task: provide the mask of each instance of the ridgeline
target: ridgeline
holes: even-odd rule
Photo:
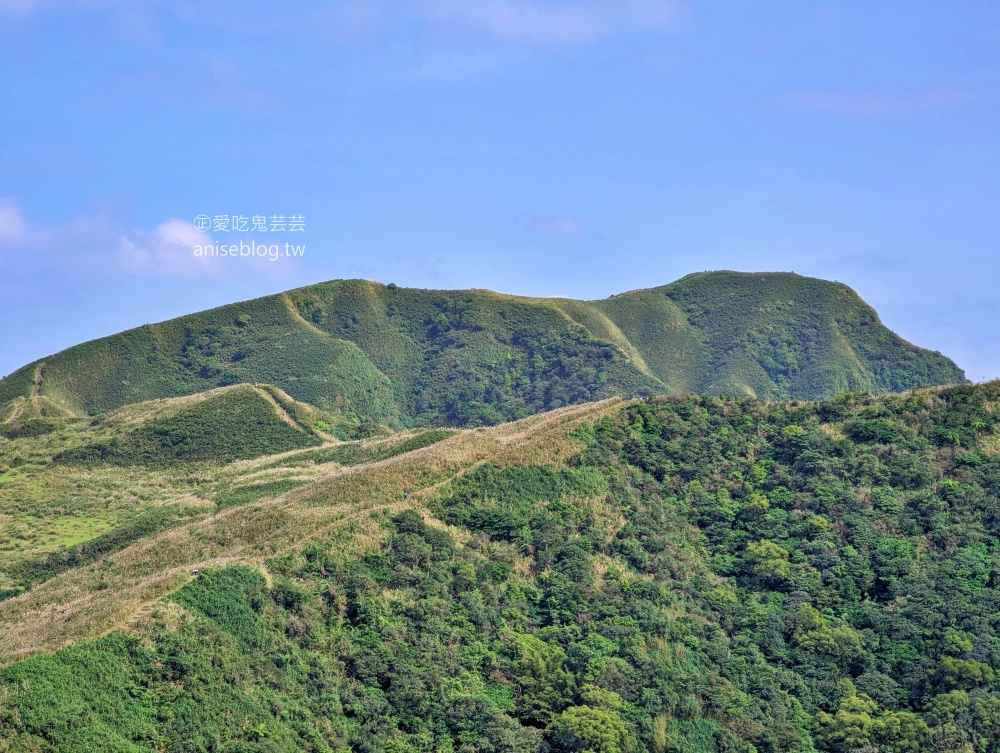
[[[875,311],[845,285],[783,273],[712,272],[691,275],[669,285],[626,293],[598,301],[517,297],[480,290],[432,292],[358,280],[322,283],[145,326],[79,345],[21,368],[0,382],[0,419],[94,415],[137,402],[188,395],[239,383],[269,383],[296,399],[328,412],[345,431],[367,422],[393,427],[490,425],[565,406],[615,396],[699,393],[778,399],[826,399],[847,391],[880,394],[924,386],[965,382],[964,373],[948,358],[907,343],[882,325]]]

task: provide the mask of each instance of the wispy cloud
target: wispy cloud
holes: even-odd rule
[[[567,214],[563,215],[542,215],[525,218],[521,223],[522,229],[525,234],[530,236],[558,238],[576,241],[583,241],[588,235],[587,227],[582,219],[576,216]]]
[[[50,14],[75,15],[81,17],[100,17],[104,28],[108,29],[118,38],[136,45],[154,44],[162,41],[163,33],[159,16],[160,4],[154,0],[0,0],[0,22],[16,23],[38,14]]]
[[[423,15],[426,20],[436,24],[453,25],[480,32],[503,42],[533,45],[571,45],[593,42],[604,30],[604,20],[595,9],[580,4],[552,6],[537,3],[501,1],[471,3],[452,0],[435,0],[424,5]]]
[[[282,246],[269,241],[267,247],[250,239],[249,234],[230,234],[221,238],[197,231],[190,220],[169,217],[151,229],[131,226],[117,218],[100,214],[81,215],[62,225],[53,225],[28,221],[25,217],[18,202],[10,197],[0,197],[0,269],[21,270],[79,270],[89,274],[97,270],[109,277],[137,275],[181,279],[250,279],[280,275],[294,267],[303,257],[281,255]],[[214,255],[209,248],[242,243],[258,250],[237,255]]]
[[[494,46],[522,48],[560,48],[585,46],[619,34],[634,32],[676,32],[686,24],[687,14],[683,0],[605,0],[476,0],[346,0],[330,5],[313,14],[317,26],[339,42],[356,42],[370,41],[389,31],[406,25],[419,29],[432,44],[443,47],[471,47]]]
[[[117,254],[127,272],[138,274],[149,274],[182,278],[220,275],[225,269],[211,263],[217,260],[212,257],[195,255],[195,249],[213,240],[196,230],[191,222],[171,217],[152,230],[137,230],[129,235],[121,237]]]
[[[19,204],[12,198],[3,196],[0,200],[0,250],[5,242],[12,243],[24,237],[27,229]]]
[[[966,87],[941,86],[915,91],[905,91],[886,89],[853,90],[847,89],[807,89],[784,92],[773,98],[769,104],[780,109],[817,112],[845,116],[875,118],[912,115],[917,113],[948,109],[965,105],[975,99],[975,92]]]
[[[38,0],[0,0],[0,14],[22,14],[30,12],[36,9],[40,4]]]
[[[144,35],[153,26],[152,11],[169,13],[181,22],[238,28],[244,33],[284,27],[304,18],[313,22],[310,27],[322,27],[341,41],[369,38],[398,25],[417,23],[436,36],[444,35],[451,40],[486,41],[515,46],[554,47],[586,45],[616,34],[640,31],[671,32],[681,27],[687,18],[682,0],[364,0],[339,0],[319,9],[296,9],[249,3],[240,17],[185,2],[172,4],[133,0],[0,0],[0,13],[23,15],[38,10],[102,13],[117,17],[125,13],[132,27],[139,18]]]
[[[416,7],[415,14],[423,21],[431,25],[484,36],[501,43],[530,46],[573,46],[589,44],[611,35],[635,31],[674,31],[681,25],[684,16],[680,5],[674,0],[627,0],[623,2],[568,2],[556,3],[527,0],[481,0],[477,2],[462,0],[427,0]]]
[[[344,0],[326,7],[314,17],[342,38],[369,37],[400,24],[417,22],[431,32],[455,40],[490,41],[519,46],[572,46],[588,44],[616,34],[639,31],[674,32],[683,27],[688,17],[683,0],[511,0],[377,0]]]
[[[879,254],[867,253],[849,253],[820,264],[832,271],[845,268],[856,269],[854,268],[882,271],[904,266],[902,260]]]
[[[246,112],[270,112],[280,109],[281,105],[277,97],[270,93],[253,85],[242,66],[230,59],[216,58],[207,65],[205,75],[205,92],[207,100],[214,103]]]
[[[117,235],[114,221],[99,214],[79,216],[60,226],[29,221],[25,216],[19,202],[14,197],[0,197],[0,266],[29,266],[35,263],[45,264],[59,256],[69,261],[89,254],[97,248],[113,245]]]

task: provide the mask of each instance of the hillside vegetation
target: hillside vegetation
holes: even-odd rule
[[[289,418],[287,412],[273,401],[268,393],[248,386],[238,386],[202,396],[166,415],[161,413],[133,426],[117,431],[107,440],[64,451],[54,457],[57,462],[73,464],[107,463],[112,465],[155,467],[208,460],[229,461],[252,458],[322,444],[318,437]]]
[[[236,385],[186,397],[151,401],[127,406],[95,418],[21,418],[0,426],[0,600],[77,564],[88,562],[174,524],[204,517],[217,509],[283,493],[332,468],[345,467],[404,453],[451,436],[448,430],[407,432],[363,442],[340,442],[328,432],[330,417],[268,385]]]
[[[162,481],[144,481],[149,507],[179,505],[115,551],[105,535],[99,556],[32,580],[30,590],[0,603],[0,737],[11,750],[66,751],[432,751],[568,753],[828,751],[986,753],[1000,748],[1000,382],[875,397],[848,393],[826,402],[765,402],[749,397],[669,397],[571,407],[482,431],[428,432],[294,450],[250,459],[153,468]],[[45,455],[88,444],[99,427],[66,424],[46,434],[0,441],[4,453],[20,447],[19,484],[89,483],[126,468],[46,462]],[[155,419],[160,407],[131,412],[138,425]],[[186,509],[165,490],[187,491]]]
[[[344,437],[367,433],[373,423],[397,427],[491,425],[568,405],[615,396],[700,393],[756,396],[763,399],[822,399],[849,390],[880,394],[920,386],[964,382],[964,374],[948,359],[905,342],[884,327],[873,310],[844,285],[787,274],[713,273],[694,274],[670,285],[628,293],[600,301],[522,298],[483,291],[436,291],[405,289],[357,279],[324,283],[139,328],[78,346],[26,366],[0,382],[0,420],[94,415],[140,401],[186,395],[238,383],[271,383],[295,399],[328,412]]]

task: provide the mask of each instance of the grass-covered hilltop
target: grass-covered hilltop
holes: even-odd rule
[[[87,419],[47,418],[8,424],[0,449],[0,751],[243,751],[537,753],[991,752],[1000,744],[1000,383],[914,390],[880,397],[847,393],[825,402],[766,402],[750,397],[681,396],[585,403],[490,428],[413,430],[342,443],[325,432],[324,414],[269,385],[235,385],[195,396],[142,402]]]
[[[756,396],[765,399],[822,399],[847,391],[892,392],[920,386],[963,382],[964,374],[951,360],[905,342],[882,325],[875,312],[845,285],[782,273],[753,274],[715,272],[690,275],[670,285],[627,293],[598,301],[526,298],[481,291],[426,291],[358,280],[324,283],[143,327],[80,345],[22,368],[0,382],[0,419],[94,415],[142,401],[181,396],[238,383],[267,383],[331,415],[334,425],[349,428],[368,421],[393,427],[491,425],[559,407],[614,396],[700,393]]]

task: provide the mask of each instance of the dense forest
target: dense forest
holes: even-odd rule
[[[488,462],[442,485],[425,507],[379,514],[381,532],[360,557],[349,552],[359,529],[346,525],[257,567],[236,564],[208,569],[125,629],[0,669],[0,733],[8,751],[459,751],[468,752],[808,751],[897,753],[928,750],[983,753],[1000,749],[1000,506],[1000,383],[874,397],[848,394],[821,404],[710,397],[658,398],[635,402],[599,421],[580,423],[573,433],[579,450],[566,464],[501,466]]]

